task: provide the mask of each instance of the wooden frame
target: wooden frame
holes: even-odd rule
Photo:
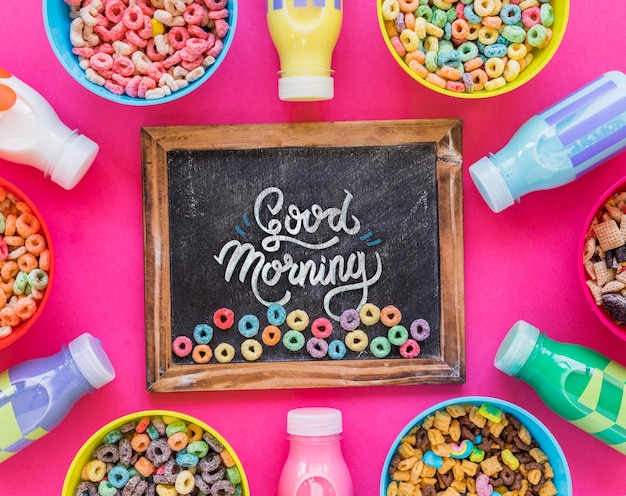
[[[423,383],[456,383],[465,381],[465,327],[461,121],[457,119],[420,120],[266,124],[204,126],[144,127],[141,132],[144,196],[145,302],[147,375],[147,390],[154,392],[201,390],[270,389],[375,385],[403,385]],[[187,365],[172,364],[172,334],[170,315],[170,277],[167,172],[167,153],[172,150],[253,149],[294,146],[317,147],[414,144],[435,143],[438,188],[441,301],[440,357],[409,360],[355,360]]]

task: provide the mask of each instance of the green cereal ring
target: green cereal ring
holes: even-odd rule
[[[447,16],[447,21],[451,23],[457,19],[458,18],[456,10],[451,8],[446,12]]]
[[[478,47],[474,42],[466,41],[457,47],[457,51],[460,55],[460,60],[462,63],[466,62],[475,58],[479,55],[479,51]]]
[[[423,4],[418,7],[416,17],[420,17],[424,18],[427,22],[430,22],[432,18],[433,14],[432,8],[427,4]]]
[[[166,426],[166,433],[167,437],[169,437],[174,434],[178,432],[182,432],[187,433],[187,426],[184,421],[180,420],[176,420]]]
[[[233,467],[227,467],[226,470],[226,475],[229,481],[235,486],[241,483],[242,480],[241,475],[237,467],[235,466],[231,466]]]
[[[514,25],[507,25],[502,31],[501,35],[507,40],[513,43],[522,43],[526,38],[526,32],[523,27],[518,26]]]
[[[391,345],[390,340],[383,336],[377,336],[371,341],[370,346],[370,350],[376,358],[383,358],[390,354],[391,349]]]
[[[103,496],[115,496],[118,492],[117,488],[112,485],[108,480],[103,480],[99,483],[98,488],[98,495]]]
[[[187,445],[187,453],[191,454],[199,458],[205,457],[208,452],[209,448],[208,443],[202,440],[198,440],[192,442]]]
[[[389,329],[388,334],[388,338],[391,343],[396,346],[401,346],[407,341],[409,334],[408,330],[404,326],[400,325],[395,325]]]
[[[546,27],[541,24],[535,24],[528,30],[526,39],[529,45],[533,47],[538,47],[542,46],[545,42],[547,38],[547,31]]]
[[[433,10],[433,12],[431,22],[433,24],[440,28],[444,27],[447,21],[447,16],[446,12],[437,8]]]
[[[540,14],[541,24],[546,27],[551,27],[554,21],[554,14],[553,7],[547,3],[543,3],[540,8]]]
[[[46,288],[49,281],[48,274],[41,269],[37,268],[29,272],[27,278],[29,283],[31,287],[38,290],[42,290]]]
[[[105,435],[103,439],[103,442],[107,444],[114,444],[118,442],[122,439],[123,435],[122,433],[119,429],[115,429],[110,431],[106,434]]]
[[[291,329],[284,334],[283,339],[283,345],[290,351],[298,351],[303,347],[305,343],[305,337],[301,332]]]
[[[425,62],[425,64],[424,64],[428,71],[432,72],[436,71],[438,67],[437,63],[438,55],[436,51],[430,51],[426,53]]]
[[[13,291],[16,295],[20,295],[25,294],[28,283],[28,274],[22,271],[19,271],[16,277],[15,281],[13,285]]]

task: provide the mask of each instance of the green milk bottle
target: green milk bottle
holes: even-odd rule
[[[559,415],[586,432],[594,436],[623,454],[626,454],[626,368],[595,351],[579,345],[558,342],[548,338],[535,327],[524,321],[517,321],[506,335],[495,356],[494,365],[501,371],[524,381],[532,386],[546,404]]]

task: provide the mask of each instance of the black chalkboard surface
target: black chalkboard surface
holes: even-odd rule
[[[448,120],[151,128],[142,129],[144,173],[144,208],[148,389],[155,391],[211,389],[247,389],[464,381],[464,348],[461,157],[459,120]],[[381,359],[369,349],[348,349],[341,359],[325,352],[317,357],[305,346],[295,350],[281,343],[269,346],[261,338],[270,304],[279,304],[288,313],[306,312],[311,322],[301,333],[306,341],[312,337],[312,321],[325,317],[334,329],[324,342],[345,341],[348,330],[341,328],[340,317],[346,309],[360,309],[366,303],[382,308],[392,305],[402,314],[400,325],[408,329],[415,320],[430,325],[430,337],[419,342],[420,354],[412,359],[398,344]],[[210,325],[214,334],[208,346],[216,353],[207,363],[197,363],[190,354],[171,352],[182,337],[195,347],[194,329],[200,324]],[[392,324],[379,322],[359,326],[370,342],[377,336],[387,336]],[[234,312],[234,325],[226,331],[217,327],[213,317],[223,309]],[[238,320],[251,317],[259,322],[259,330],[237,331]],[[242,342],[254,338],[261,356],[252,358],[242,350]],[[232,359],[217,361],[220,342],[232,346]],[[283,334],[290,330],[284,323],[278,327]]]

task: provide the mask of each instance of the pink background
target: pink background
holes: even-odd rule
[[[392,59],[378,29],[375,0],[346,0],[343,29],[334,54],[336,94],[332,101],[320,103],[282,103],[277,97],[278,58],[266,29],[264,1],[241,0],[236,36],[229,55],[214,77],[197,91],[173,103],[143,108],[121,106],[100,98],[79,86],[63,69],[48,44],[43,26],[40,2],[0,2],[0,65],[40,91],[57,111],[62,120],[99,143],[101,150],[93,166],[76,188],[66,192],[36,169],[0,160],[0,174],[31,197],[48,223],[56,250],[56,280],[44,314],[27,335],[0,354],[0,370],[27,359],[51,354],[86,330],[101,338],[117,370],[117,380],[79,402],[58,429],[0,466],[0,495],[59,494],[72,456],[93,432],[112,419],[136,410],[155,408],[174,409],[205,419],[231,443],[245,467],[253,495],[272,496],[286,455],[285,420],[289,408],[313,405],[333,406],[343,410],[345,431],[342,447],[359,496],[377,495],[383,461],[398,432],[421,411],[442,400],[461,395],[490,395],[513,401],[539,417],[553,432],[569,459],[575,495],[626,495],[626,458],[556,416],[529,387],[495,370],[492,359],[506,331],[517,319],[525,319],[558,340],[583,344],[626,364],[626,345],[592,314],[579,283],[577,248],[585,220],[597,197],[626,172],[626,155],[618,156],[577,181],[555,190],[530,194],[500,215],[490,211],[469,178],[467,168],[486,153],[498,151],[525,120],[607,70],[626,70],[623,52],[623,21],[612,0],[572,1],[570,21],[562,46],[544,71],[529,83],[507,95],[481,100],[461,100],[433,93],[411,79]],[[315,121],[336,121],[448,117],[463,118],[467,380],[465,384],[388,387],[154,394],[145,391],[145,373],[141,155],[139,133],[142,126],[193,125]]]

